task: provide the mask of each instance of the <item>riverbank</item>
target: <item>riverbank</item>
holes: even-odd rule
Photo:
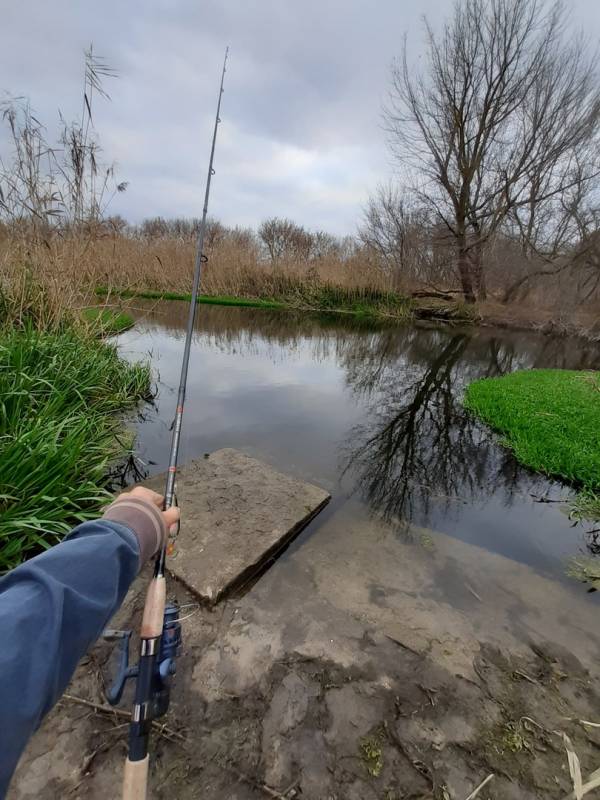
[[[514,307],[491,301],[474,305],[468,305],[450,296],[422,293],[413,296],[389,292],[378,292],[357,297],[355,292],[341,287],[328,287],[316,292],[295,291],[278,298],[252,297],[233,295],[201,294],[198,299],[199,304],[264,308],[300,311],[314,311],[319,313],[350,314],[358,318],[382,322],[406,321],[414,318],[461,324],[470,324],[519,331],[529,331],[552,336],[579,338],[591,342],[600,341],[600,330],[596,315],[583,310],[573,312],[568,322],[556,319],[552,311],[547,309]],[[97,297],[124,300],[144,299],[190,301],[191,293],[156,290],[112,289],[97,286],[95,293]]]
[[[331,503],[253,585],[211,609],[199,608],[183,625],[183,644],[165,730],[152,733],[150,789],[156,799],[205,797],[215,800],[299,799],[398,800],[405,797],[463,800],[493,772],[495,778],[477,796],[500,800],[562,800],[571,790],[563,731],[579,756],[584,779],[599,766],[597,731],[579,720],[599,721],[597,596],[564,576],[564,560],[584,544],[581,529],[572,527],[557,503],[540,503],[539,498],[563,498],[563,488],[523,469],[462,406],[463,388],[472,379],[528,367],[599,368],[597,348],[562,339],[442,325],[355,325],[350,317],[203,305],[192,343],[183,463],[223,447],[234,446],[292,476],[318,484],[333,494]],[[62,701],[30,743],[9,800],[66,796],[89,800],[114,796],[120,781],[131,697],[125,697],[116,721],[113,708],[107,713],[103,687],[114,677],[114,646],[102,641],[88,654]],[[150,351],[162,391],[155,408],[137,425],[139,454],[153,474],[166,470],[187,308],[185,303],[136,302],[137,327],[121,336],[120,350],[133,360]],[[111,627],[138,630],[146,578],[141,576]],[[183,603],[196,601],[169,576],[168,592]],[[236,492],[227,482],[220,491]]]
[[[512,561],[431,531],[413,530],[413,542],[428,535],[428,548],[397,538],[385,524],[365,517],[351,504],[324,519],[242,597],[233,597],[213,609],[201,608],[183,625],[184,644],[173,685],[170,712],[151,736],[150,789],[155,800],[192,800],[200,795],[215,800],[297,799],[400,800],[407,797],[464,800],[491,775],[490,784],[478,796],[507,800],[564,799],[572,790],[564,733],[575,754],[585,780],[598,766],[599,732],[581,721],[600,719],[600,698],[597,691],[599,645],[596,608],[581,596]],[[8,796],[9,800],[112,797],[118,789],[124,759],[128,702],[123,703],[118,722],[106,704],[102,682],[111,682],[111,645],[100,641],[79,668],[64,697],[30,742]],[[137,580],[114,622],[114,627],[138,629],[147,575]],[[172,580],[169,587],[181,604],[196,600]]]
[[[506,304],[491,300],[476,305],[477,322],[482,325],[510,330],[530,331],[563,338],[573,337],[592,342],[600,342],[600,327],[597,310],[583,307],[570,308],[563,313],[557,314],[555,310],[541,307],[535,303],[524,305]]]
[[[30,328],[9,330],[0,334],[0,474],[2,478],[0,505],[0,571],[12,568],[25,559],[58,541],[77,523],[95,516],[110,496],[107,490],[109,466],[131,450],[119,415],[142,400],[149,399],[151,375],[149,365],[127,363],[120,358],[115,347],[97,339],[93,328],[90,332],[68,328],[52,332]]]
[[[511,373],[500,377],[477,380],[467,387],[464,405],[480,419],[502,435],[501,443],[510,448],[519,462],[536,471],[564,480],[579,491],[571,506],[571,515],[577,519],[600,521],[600,373],[565,370],[530,370]],[[573,559],[568,571],[572,576],[591,584],[595,588],[600,588],[600,566],[595,558],[580,556]]]
[[[248,297],[202,294],[196,299],[199,304],[248,307],[351,315],[358,318],[380,321],[405,321],[415,318],[467,323],[476,320],[476,314],[469,306],[461,302],[436,298],[412,298],[398,293],[373,290],[363,292],[359,295],[354,291],[340,286],[298,287],[294,291],[275,297]],[[95,292],[97,297],[106,298],[108,303],[112,297],[128,300],[141,299],[190,301],[192,294],[155,290],[110,289],[106,287],[96,287]]]

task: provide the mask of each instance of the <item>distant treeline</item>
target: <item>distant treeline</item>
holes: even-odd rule
[[[352,235],[339,237],[324,230],[310,230],[295,221],[273,216],[256,228],[230,227],[215,219],[209,220],[205,248],[242,286],[263,285],[266,265],[279,282],[284,272],[298,280],[399,292],[461,297],[466,301],[543,306],[565,317],[583,305],[595,310],[600,300],[600,83],[597,57],[582,37],[570,33],[565,8],[548,0],[459,0],[438,33],[426,24],[423,59],[413,64],[406,43],[391,70],[389,99],[383,114],[391,153],[398,166],[395,177],[372,193]],[[111,199],[128,188],[103,161],[93,122],[94,101],[106,96],[101,82],[115,73],[89,51],[86,56],[82,120],[68,124],[63,119],[57,143],[48,142],[46,129],[26,102],[8,102],[1,110],[10,148],[0,160],[0,236],[13,269],[15,242],[31,261],[34,251],[62,276],[64,259],[87,258],[90,269],[73,270],[73,280],[87,272],[101,278],[104,239],[120,240],[109,260],[115,277],[140,285],[159,288],[167,261],[184,282],[189,253],[198,231],[199,220],[152,218],[135,225],[109,213]]]

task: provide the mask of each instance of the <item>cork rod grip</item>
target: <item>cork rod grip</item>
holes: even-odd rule
[[[147,754],[144,759],[139,761],[130,761],[128,758],[125,763],[122,800],[146,800],[147,794],[147,786],[149,758]]]
[[[148,587],[143,614],[141,629],[141,637],[145,639],[158,637],[162,633],[164,613],[166,598],[166,578],[163,576],[153,578]]]

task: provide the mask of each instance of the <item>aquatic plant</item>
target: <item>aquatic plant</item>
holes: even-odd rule
[[[565,479],[580,487],[600,488],[600,373],[549,369],[520,371],[497,378],[488,378],[473,382],[466,390],[465,405],[481,419],[503,435],[502,442],[511,449],[522,464],[549,475]]]

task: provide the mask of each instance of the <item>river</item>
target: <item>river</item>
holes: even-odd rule
[[[181,463],[223,447],[233,447],[331,491],[332,502],[291,547],[292,551],[309,538],[318,537],[324,523],[340,527],[363,516],[378,519],[398,536],[428,548],[427,530],[438,531],[527,565],[549,577],[565,582],[565,567],[570,556],[593,553],[597,546],[590,526],[572,524],[558,499],[569,497],[568,488],[521,468],[494,435],[462,409],[464,385],[476,378],[536,367],[600,368],[600,354],[593,344],[530,333],[411,324],[381,328],[342,317],[329,318],[250,308],[200,306],[193,339],[181,455]],[[147,407],[133,423],[137,433],[137,453],[142,471],[151,475],[166,469],[188,305],[174,302],[139,308],[137,326],[119,337],[120,350],[130,359],[151,357],[158,389],[155,405]]]

